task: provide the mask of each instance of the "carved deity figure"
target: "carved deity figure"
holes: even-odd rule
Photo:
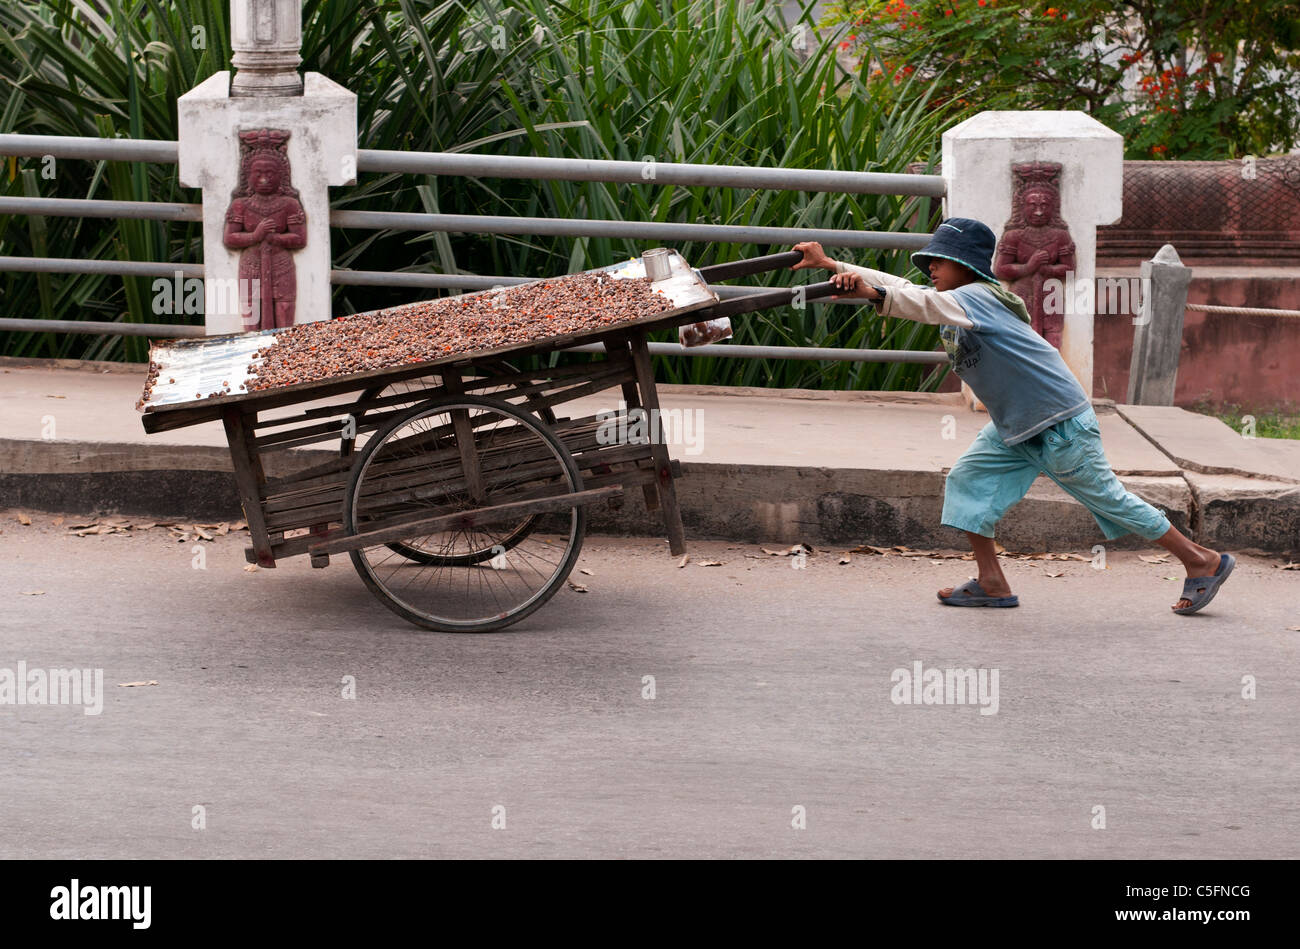
[[[1059,177],[1062,165],[1054,162],[1033,162],[1013,165],[1014,189],[1011,218],[1006,224],[999,244],[994,266],[994,275],[1011,284],[1011,289],[1025,301],[1033,328],[1056,348],[1060,349],[1064,318],[1063,301],[1068,293],[1062,282],[1076,267],[1075,246],[1060,212]],[[1056,292],[1048,281],[1056,281]]]
[[[296,266],[291,252],[306,245],[305,213],[297,190],[291,186],[287,149],[288,131],[268,129],[239,132],[241,166],[238,186],[234,191],[225,218],[224,243],[227,248],[240,251],[238,274],[241,315],[245,331],[292,326],[294,322],[296,302]]]

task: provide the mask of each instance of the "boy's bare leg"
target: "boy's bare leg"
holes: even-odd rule
[[[1183,563],[1188,577],[1204,577],[1214,575],[1219,568],[1220,553],[1197,544],[1171,526],[1169,530],[1154,542],[1167,550]],[[1171,609],[1183,608],[1190,605],[1190,600],[1182,598]]]
[[[997,555],[994,539],[970,532],[965,532],[973,550],[978,568],[978,583],[989,597],[1003,597],[1012,595],[1009,585],[1001,569]],[[939,591],[939,595],[944,598],[951,596],[954,588],[949,587]]]

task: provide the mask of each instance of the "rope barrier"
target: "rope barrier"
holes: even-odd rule
[[[1236,307],[1202,304],[1187,304],[1185,309],[1193,311],[1241,316],[1265,316],[1300,317],[1300,310],[1271,309],[1265,308]]]

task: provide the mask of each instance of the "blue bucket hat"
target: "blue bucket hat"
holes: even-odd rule
[[[981,221],[965,218],[948,218],[941,223],[926,246],[911,255],[912,262],[924,274],[928,275],[930,258],[939,258],[952,260],[967,267],[985,280],[997,283],[997,279],[992,275],[992,260],[996,245],[996,239],[991,229]]]

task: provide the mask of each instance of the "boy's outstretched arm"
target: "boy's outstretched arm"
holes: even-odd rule
[[[884,301],[877,307],[883,316],[907,319],[922,323],[952,325],[973,330],[974,325],[957,298],[950,293],[917,286],[902,278],[853,265],[843,264],[844,270],[831,278],[831,282],[844,289],[844,293],[831,297],[837,299],[844,297],[877,300],[880,294],[873,287],[880,287],[885,290]]]
[[[912,283],[903,278],[850,264],[839,262],[829,257],[825,252],[821,244],[817,242],[803,242],[793,246],[792,250],[801,252],[804,256],[803,260],[793,265],[790,269],[820,268],[830,270],[834,273],[858,273],[864,276],[870,284],[891,287],[915,287]]]
[[[958,301],[949,294],[918,286],[898,276],[847,263],[838,262],[828,256],[819,242],[801,242],[792,248],[805,256],[790,269],[822,268],[833,271],[835,275],[831,280],[843,286],[846,292],[832,298],[849,297],[875,301],[878,295],[872,287],[880,287],[886,291],[885,298],[879,309],[882,315],[931,324],[946,324],[973,329],[973,324]]]

